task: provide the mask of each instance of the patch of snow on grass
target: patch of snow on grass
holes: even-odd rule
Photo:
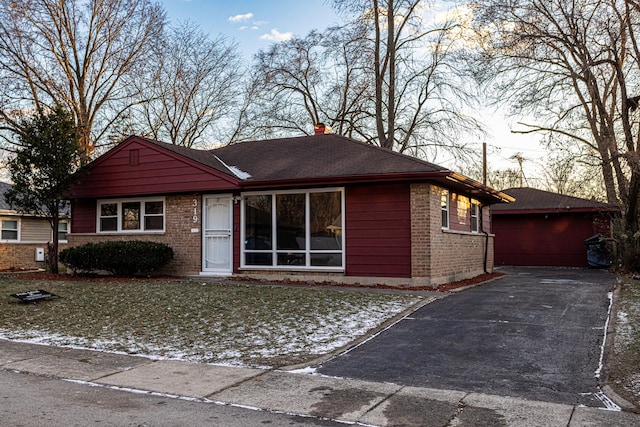
[[[260,324],[253,323],[249,312],[246,319],[213,321],[206,318],[188,319],[199,328],[195,333],[186,334],[169,323],[153,330],[146,330],[137,335],[113,331],[111,327],[102,327],[92,335],[82,336],[70,336],[41,329],[0,329],[0,338],[80,349],[87,349],[142,356],[151,358],[219,364],[229,366],[248,366],[265,368],[282,363],[286,364],[298,360],[309,360],[310,356],[322,355],[344,346],[421,300],[420,296],[414,298],[388,299],[365,302],[344,302],[319,309],[309,310],[284,319],[275,312],[269,321],[262,320]]]

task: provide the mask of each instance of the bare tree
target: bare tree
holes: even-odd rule
[[[472,152],[461,142],[463,134],[480,133],[479,123],[462,113],[464,107],[473,104],[474,97],[456,57],[459,51],[452,29],[456,26],[452,20],[426,22],[428,2],[423,0],[346,0],[334,2],[335,6],[351,19],[344,26],[331,28],[324,32],[313,31],[303,38],[298,37],[275,45],[257,55],[254,73],[261,87],[258,105],[262,105],[263,118],[255,125],[282,133],[309,133],[313,123],[322,122],[332,127],[333,131],[407,154],[434,157],[440,149],[458,157]]]
[[[343,135],[363,137],[362,131],[369,117],[366,106],[369,96],[368,92],[372,87],[366,77],[364,70],[367,59],[362,31],[356,26],[330,28],[323,33],[314,30],[304,37],[297,37],[271,46],[268,50],[259,52],[255,57],[254,78],[250,86],[254,88],[253,97],[255,104],[253,121],[248,128],[263,134],[311,133],[314,124],[322,122],[333,128],[335,132]]]
[[[538,122],[525,124],[521,132],[545,132],[571,139],[597,154],[608,201],[612,203],[622,203],[625,209],[624,217],[625,229],[632,235],[638,231],[638,199],[640,195],[640,135],[638,125],[638,94],[633,92],[640,81],[640,52],[636,34],[640,25],[640,6],[633,0],[597,0],[589,2],[578,2],[570,0],[478,0],[472,4],[478,14],[477,25],[479,34],[486,38],[486,46],[481,59],[498,97],[509,100],[518,112],[526,112],[537,118]]]
[[[480,126],[476,121],[463,113],[463,107],[475,104],[475,98],[458,59],[459,46],[455,29],[458,24],[453,18],[436,20],[434,7],[430,2],[422,0],[335,0],[334,4],[342,11],[353,13],[358,24],[367,26],[367,45],[373,61],[369,73],[374,88],[372,102],[374,107],[370,112],[375,127],[368,140],[377,142],[383,147],[415,155],[429,153],[431,158],[442,147],[454,155],[465,152],[461,139],[461,134],[480,133]]]
[[[72,113],[80,132],[80,143],[85,153],[90,154],[114,122],[133,105],[142,101],[142,95],[128,79],[134,70],[147,60],[163,29],[165,14],[160,6],[150,0],[0,0],[0,108],[1,128],[13,131],[19,128],[24,112],[42,111],[43,107],[60,103]]]
[[[150,134],[153,138],[189,147],[199,143],[213,139],[221,140],[226,139],[221,129],[216,130],[215,126],[230,115],[237,108],[240,82],[243,73],[239,54],[235,45],[229,42],[222,36],[212,39],[192,22],[188,21],[178,26],[170,28],[163,42],[155,46],[153,58],[147,65],[147,78],[141,81],[151,80],[150,86],[146,91],[150,96],[150,101],[140,106],[142,132]]]

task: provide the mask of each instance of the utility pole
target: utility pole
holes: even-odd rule
[[[482,147],[482,164],[483,170],[482,168],[483,185],[486,186],[487,184],[487,149],[486,142],[483,142]]]

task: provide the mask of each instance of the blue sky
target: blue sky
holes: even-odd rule
[[[236,41],[244,55],[249,58],[260,49],[268,48],[271,43],[283,40],[293,35],[303,36],[313,29],[324,29],[341,21],[328,1],[322,0],[162,0],[170,21],[174,24],[188,20],[196,23],[213,37],[221,34]]]

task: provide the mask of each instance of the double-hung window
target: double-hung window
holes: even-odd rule
[[[164,231],[165,217],[164,199],[148,199],[130,200],[104,200],[98,202],[98,212],[97,226],[98,232],[159,232]]]
[[[443,229],[449,229],[449,194],[448,190],[443,189],[441,193],[441,225]]]
[[[476,200],[472,200],[471,202],[470,213],[471,232],[478,232],[479,230],[479,204]]]
[[[243,241],[241,265],[247,267],[273,267],[289,269],[301,268],[322,270],[331,269],[343,270],[343,223],[344,197],[342,189],[316,189],[270,193],[272,192],[250,193],[243,195],[242,218],[243,223],[242,234]]]
[[[58,241],[61,242],[66,242],[67,240],[68,227],[69,223],[66,221],[60,221],[58,224]]]
[[[19,225],[18,220],[14,220],[3,219],[1,222],[1,229],[0,240],[9,241],[17,241],[19,236],[18,235]]]

